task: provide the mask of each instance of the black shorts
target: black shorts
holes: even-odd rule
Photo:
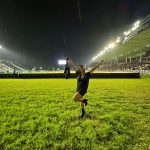
[[[83,96],[88,92],[85,90],[81,89],[76,91],[78,92]]]

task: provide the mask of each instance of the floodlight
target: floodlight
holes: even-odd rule
[[[58,64],[61,65],[65,65],[66,64],[66,60],[58,60]]]
[[[93,57],[92,60],[93,62],[95,59],[95,57]]]
[[[92,58],[92,61],[96,60],[94,59],[96,58]]]
[[[102,51],[101,50],[100,55],[103,55],[104,53],[104,51]]]
[[[127,34],[126,30],[124,33],[125,37]]]
[[[2,47],[2,45],[0,45],[0,50]]]
[[[93,61],[96,59],[97,59],[98,56],[96,56],[92,58],[92,62]]]
[[[128,36],[131,32],[130,29],[127,33]]]
[[[106,47],[105,46],[104,50],[108,50],[110,48]]]
[[[97,55],[100,56],[102,54],[100,53]]]
[[[139,20],[135,22],[134,25],[136,26],[140,24],[140,21]]]
[[[132,32],[129,30],[126,32],[125,30],[124,35],[126,36],[130,34]]]
[[[112,43],[107,46],[110,48],[112,48],[116,46],[114,45],[116,44]]]
[[[118,37],[116,41],[116,43],[119,43],[120,41],[120,37]]]
[[[139,20],[135,23],[140,24],[140,21]]]
[[[133,28],[132,26],[132,31],[136,30],[138,28],[134,26]]]
[[[118,39],[117,38],[116,43],[119,43],[121,41]]]

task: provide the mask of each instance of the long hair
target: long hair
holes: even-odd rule
[[[83,65],[80,65],[78,66],[84,69],[84,73],[85,73],[85,69]],[[77,70],[81,73],[80,69]]]

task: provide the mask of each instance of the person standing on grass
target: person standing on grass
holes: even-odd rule
[[[83,97],[87,92],[88,87],[89,83],[89,79],[91,76],[91,75],[96,68],[103,63],[103,60],[101,61],[89,71],[87,72],[85,72],[85,69],[83,65],[79,65],[79,67],[76,66],[70,58],[69,57],[68,61],[71,66],[72,66],[76,73],[77,77],[77,86],[76,93],[73,98],[74,101],[76,102],[80,102],[81,107],[82,111],[81,117],[83,117],[85,114],[84,104],[86,106],[88,104],[88,100],[83,98]]]

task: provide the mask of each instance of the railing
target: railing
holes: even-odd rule
[[[0,61],[2,65],[3,64],[8,67],[12,69],[12,70],[21,71],[25,72],[26,70],[19,66],[10,61],[2,60]]]
[[[26,71],[26,70],[18,66],[11,62],[9,62],[11,65],[17,68],[19,69],[17,70],[25,71]]]
[[[13,72],[13,69],[2,63],[0,63],[0,72],[5,72],[10,71],[8,72]]]

